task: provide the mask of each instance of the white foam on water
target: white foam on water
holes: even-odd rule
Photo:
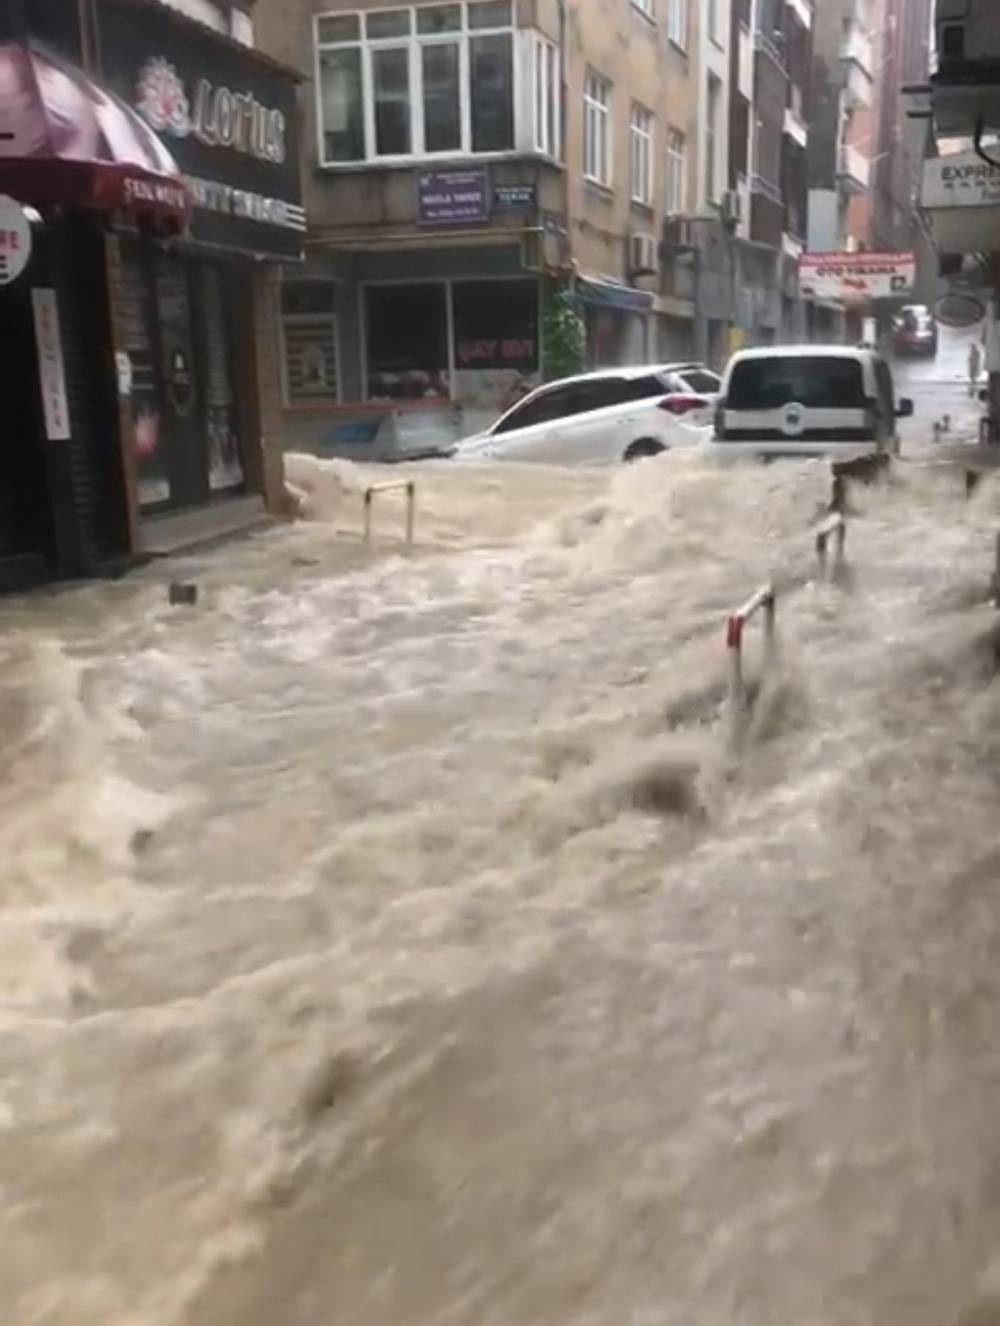
[[[996,1318],[1000,945],[996,819],[1000,718],[987,591],[999,488],[965,502],[954,479],[906,466],[895,484],[854,494],[845,586],[817,580],[810,528],[830,489],[821,465],[716,471],[694,456],[672,456],[614,473],[438,463],[406,468],[418,483],[418,547],[403,554],[399,504],[383,508],[372,549],[360,547],[362,474],[343,464],[291,463],[290,478],[311,500],[303,523],[189,563],[200,606],[170,610],[160,568],[57,609],[49,600],[7,609],[0,709],[10,756],[0,798],[3,1037],[0,1041],[0,1281],[17,1326],[519,1326],[802,1322],[812,1326],[990,1326]],[[725,721],[725,616],[767,578],[778,584],[780,661],[762,678],[757,628],[747,629],[747,668],[757,707],[739,747]]]

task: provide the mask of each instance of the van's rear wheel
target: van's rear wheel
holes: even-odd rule
[[[631,463],[663,453],[666,449],[663,445],[654,439],[647,438],[638,440],[629,446],[624,455],[623,459],[625,463]]]

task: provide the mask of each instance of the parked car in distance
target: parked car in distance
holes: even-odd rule
[[[559,464],[605,464],[642,459],[676,447],[690,447],[702,443],[709,435],[720,383],[719,376],[698,363],[684,363],[603,370],[544,384],[513,406],[489,429],[458,444],[454,454],[459,459],[487,458]]]
[[[897,419],[913,414],[912,400],[896,400],[890,367],[879,354],[854,346],[807,346],[753,349],[735,354],[724,375],[710,450],[718,459],[731,460],[743,457],[763,459],[828,456],[840,467],[855,466],[860,472],[899,453]]]
[[[938,348],[938,329],[936,320],[926,305],[905,306],[894,318],[892,325],[892,344],[896,355],[925,355],[929,357],[936,356]]]

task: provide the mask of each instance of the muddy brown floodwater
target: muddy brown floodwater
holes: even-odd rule
[[[396,498],[377,509],[377,551],[360,549],[357,474],[308,466],[310,521],[125,581],[0,606],[0,855],[0,1323],[29,1326],[991,1326],[1000,1321],[1000,685],[993,676],[994,613],[985,600],[1000,488],[965,503],[957,481],[905,464],[893,486],[857,495],[846,586],[816,583],[809,527],[829,488],[819,466],[718,471],[677,455],[615,473],[419,466],[418,550],[402,556]],[[770,574],[778,580],[781,665],[764,681],[746,740],[734,749],[722,720],[724,615]],[[197,607],[170,608],[164,582],[181,574],[200,582]]]

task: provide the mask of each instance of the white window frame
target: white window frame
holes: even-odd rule
[[[668,13],[667,34],[670,41],[682,51],[686,51],[688,46],[689,8],[687,0],[668,0]]]
[[[633,203],[647,207],[652,207],[654,192],[654,154],[655,118],[652,112],[640,103],[632,102],[629,125],[630,199]]]
[[[585,76],[584,89],[584,158],[583,169],[584,179],[606,188],[612,188],[612,120],[613,86],[610,81],[588,68]]]
[[[631,4],[646,17],[655,20],[655,9],[654,0],[631,0]]]
[[[669,127],[667,135],[667,171],[665,209],[668,216],[683,215],[687,208],[688,191],[687,162],[687,137],[683,132],[673,127]]]
[[[290,409],[330,406],[340,404],[342,399],[341,345],[337,313],[336,286],[334,282],[317,282],[329,286],[330,307],[328,312],[300,313],[285,313],[280,287],[278,293],[278,311],[281,341],[281,376],[283,404]],[[329,331],[333,345],[333,362],[335,377],[334,391],[324,395],[293,397],[289,372],[287,331],[291,327],[323,327]],[[307,283],[294,279],[287,284]]]
[[[535,151],[556,161],[562,160],[562,99],[561,62],[559,48],[540,34],[531,33],[531,44],[532,145]]]
[[[502,26],[470,27],[469,10],[492,0],[437,0],[441,3],[454,3],[461,7],[462,27],[445,33],[419,34],[417,30],[417,12],[428,5],[389,5],[362,11],[332,10],[313,15],[316,126],[318,162],[323,168],[345,170],[416,162],[469,158],[479,161],[518,155],[520,141],[519,124],[523,78],[515,0],[510,0],[510,21]],[[471,43],[474,38],[502,34],[511,36],[513,132],[511,148],[477,153],[472,147],[471,80]],[[364,156],[350,162],[326,158],[323,107],[322,56],[326,51],[354,49],[361,51],[361,90],[363,117]],[[426,46],[451,44],[459,47],[460,146],[432,153],[425,150],[422,50]],[[380,50],[397,50],[405,47],[408,52],[408,66],[411,136],[409,153],[378,154],[376,147],[373,53]],[[374,14],[407,10],[410,16],[409,35],[386,38],[368,38],[365,32],[365,20]],[[359,37],[342,41],[324,41],[319,37],[322,20],[350,18],[358,19]]]

